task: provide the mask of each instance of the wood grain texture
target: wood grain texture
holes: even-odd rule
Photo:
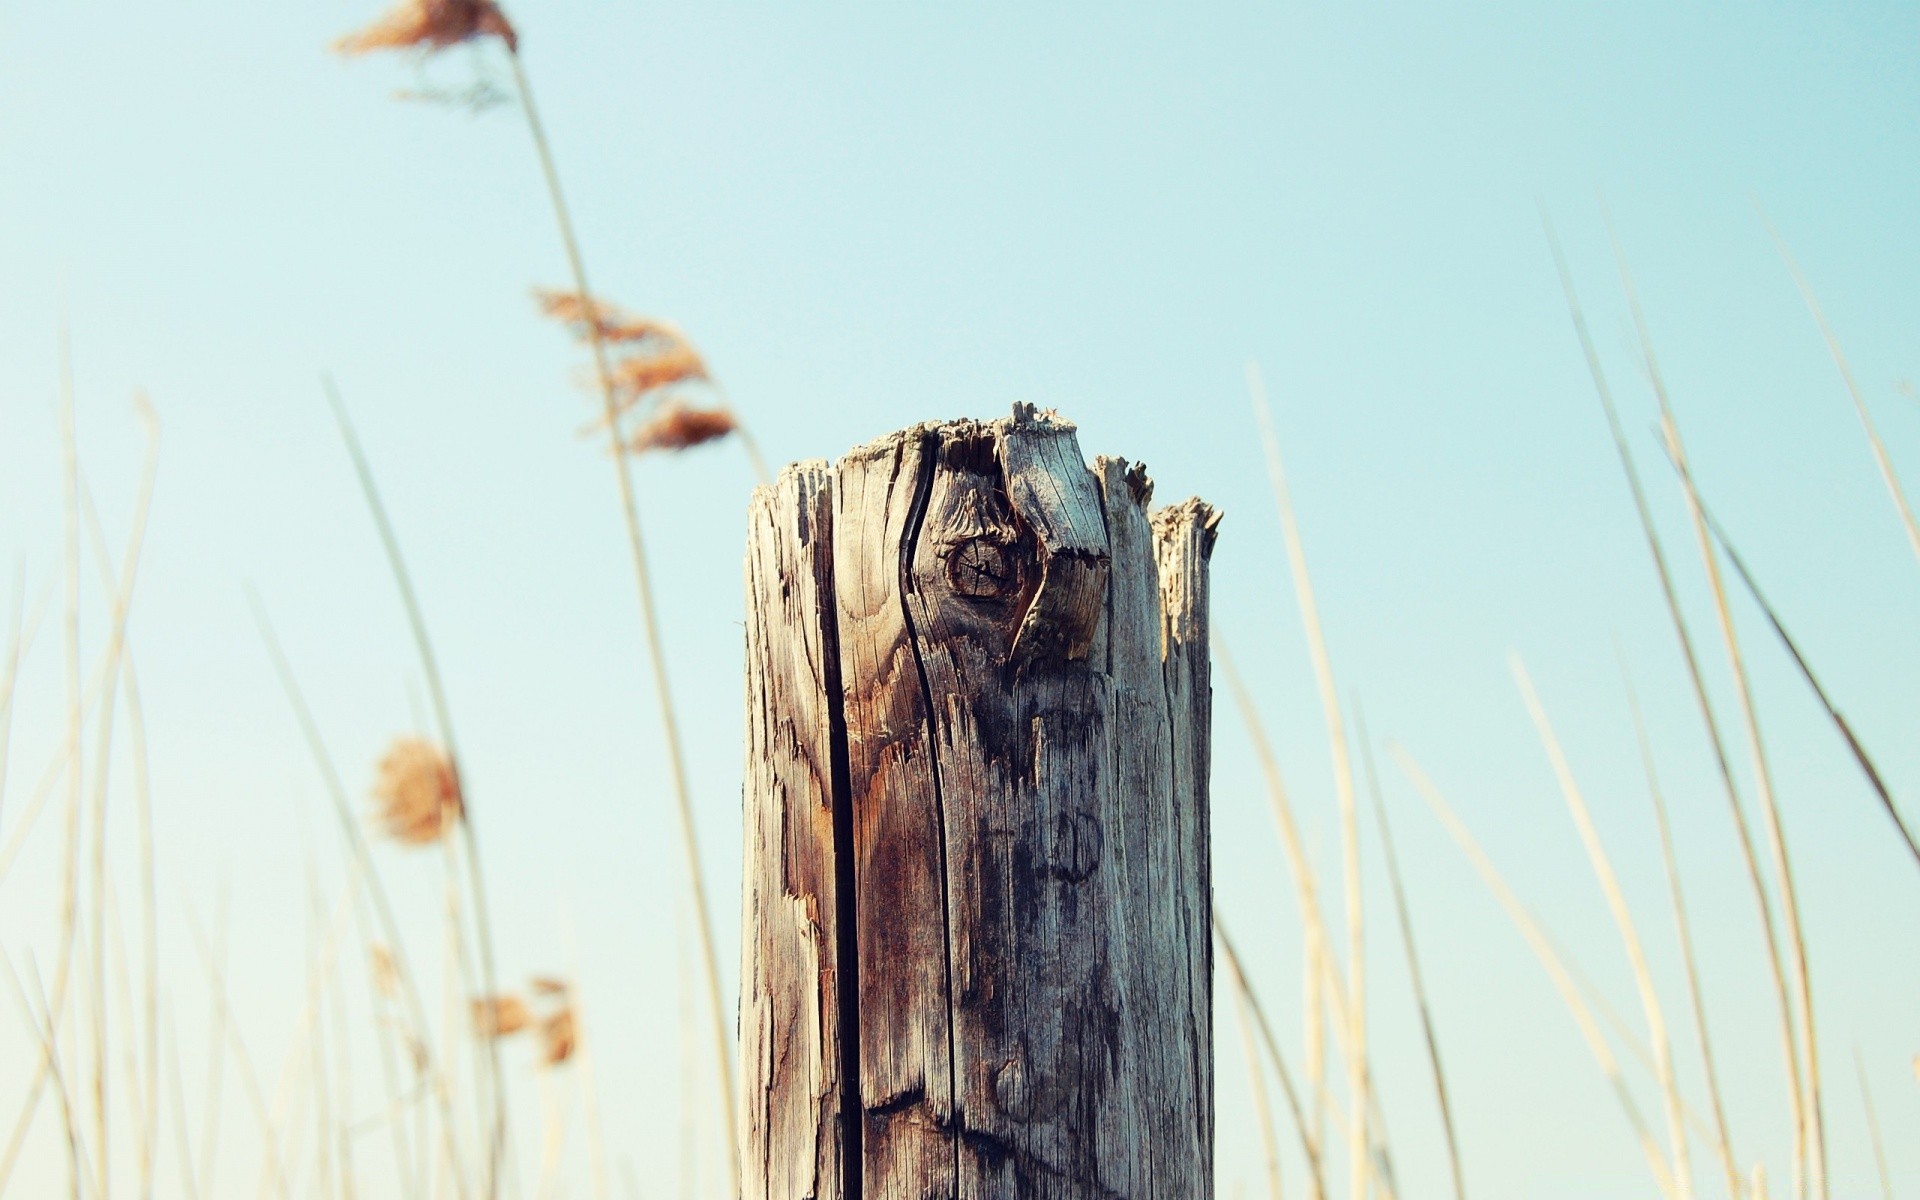
[[[747,931],[741,1020],[745,1171],[750,1195],[865,1200],[1210,1197],[1213,1108],[1207,811],[1208,723],[1206,572],[1217,517],[1197,500],[1149,517],[1151,486],[1139,468],[1113,458],[1085,466],[1071,424],[1023,406],[1009,420],[917,426],[852,452],[833,470],[794,468],[756,498],[749,562]],[[837,674],[821,662],[837,646]]]

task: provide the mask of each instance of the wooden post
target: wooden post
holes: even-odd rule
[[[920,425],[854,450],[836,465],[798,463],[753,496],[747,563],[746,851],[740,1032],[742,1181],[748,1200],[1201,1200],[1212,1196],[1213,1095],[1208,791],[1210,701],[1206,570],[1218,516],[1198,500],[1148,513],[1151,486],[1140,466],[1107,457],[1085,466],[1071,424],[1021,405],[1009,420]]]

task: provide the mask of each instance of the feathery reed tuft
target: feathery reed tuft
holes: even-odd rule
[[[370,24],[333,42],[333,50],[344,55],[357,55],[386,50],[421,49],[428,53],[487,37],[498,37],[510,52],[517,52],[517,32],[494,0],[404,0]]]
[[[738,425],[731,411],[723,407],[695,408],[676,399],[666,401],[625,440],[624,447],[630,453],[643,453],[653,450],[680,451],[718,439],[735,431]]]
[[[436,746],[420,738],[402,737],[394,742],[381,762],[374,790],[378,820],[388,837],[407,846],[422,846],[436,843],[452,829],[464,811],[457,778],[450,759]]]
[[[562,1065],[571,1058],[577,1048],[576,1022],[571,1005],[567,1005],[541,1021],[539,1029],[542,1044],[541,1053],[542,1063],[548,1067]]]
[[[476,1035],[483,1038],[497,1038],[519,1033],[532,1023],[532,1014],[523,1000],[513,994],[503,994],[470,1001],[473,1025]]]

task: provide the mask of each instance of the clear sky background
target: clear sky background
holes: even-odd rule
[[[600,292],[686,326],[772,460],[825,457],[910,422],[1043,403],[1080,422],[1083,450],[1145,459],[1165,500],[1198,493],[1224,508],[1214,620],[1254,683],[1330,886],[1339,859],[1327,748],[1242,375],[1258,359],[1273,396],[1341,688],[1428,767],[1518,889],[1638,1029],[1626,962],[1506,666],[1522,654],[1562,735],[1649,939],[1694,1105],[1705,1106],[1615,645],[1632,661],[1674,813],[1739,1152],[1785,1185],[1786,1103],[1756,922],[1669,628],[1554,275],[1539,209],[1560,229],[1643,466],[1724,713],[1733,703],[1678,493],[1661,462],[1597,196],[1603,191],[1632,264],[1702,485],[1911,812],[1920,813],[1920,576],[1823,343],[1755,211],[1763,204],[1819,292],[1896,460],[1920,489],[1920,277],[1920,13],[1907,5],[661,4],[521,2],[512,8]],[[33,599],[60,577],[59,329],[70,329],[83,458],[115,539],[125,531],[142,449],[129,398],[144,388],[163,418],[162,469],[131,634],[150,726],[169,993],[188,1064],[204,1063],[206,994],[188,930],[227,909],[234,1007],[269,1077],[291,1041],[309,935],[306,863],[339,885],[329,811],[246,610],[248,583],[269,606],[352,786],[361,787],[388,738],[415,727],[420,684],[403,619],[316,381],[331,370],[355,416],[410,559],[449,682],[508,976],[578,970],[612,1142],[652,1195],[676,1195],[688,1163],[715,1180],[710,1103],[681,1109],[684,907],[664,764],[608,464],[576,431],[591,413],[577,348],[533,313],[530,287],[564,285],[564,264],[519,114],[395,102],[394,90],[509,82],[496,50],[342,62],[325,44],[376,14],[371,1],[4,4],[0,2],[0,548]],[[1920,877],[1752,610],[1738,603],[1804,896],[1816,972],[1837,1197],[1876,1189],[1851,1054],[1863,1056],[1898,1185],[1920,1187]],[[1634,1141],[1549,983],[1457,850],[1383,759],[1475,1196],[1650,1195]],[[718,924],[730,946],[739,915],[740,545],[750,468],[728,444],[638,469]],[[1214,794],[1217,898],[1297,1059],[1299,926],[1246,736],[1221,703]],[[1444,1196],[1444,1158],[1373,841],[1367,842],[1375,1042],[1385,1113],[1407,1197]],[[62,665],[50,624],[24,670],[1,839],[62,735]],[[0,947],[51,957],[58,829],[50,817],[0,895]],[[1218,1044],[1222,1195],[1264,1189],[1234,1023],[1223,1012]],[[385,849],[382,861],[431,959],[438,862]],[[229,1082],[226,1186],[244,1191],[256,1168],[248,1114]],[[0,1039],[0,1110],[9,1113],[33,1048],[12,1014]],[[20,1195],[63,1186],[56,1127],[44,1113]],[[509,1055],[526,1158],[536,1143],[535,1071],[522,1046]],[[97,588],[89,592],[87,645],[105,637]]]

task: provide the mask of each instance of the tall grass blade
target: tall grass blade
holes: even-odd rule
[[[1370,1112],[1365,993],[1363,901],[1360,870],[1356,787],[1352,759],[1324,632],[1287,483],[1284,462],[1265,389],[1257,364],[1247,363],[1248,388],[1262,438],[1285,547],[1328,734],[1340,819],[1348,944],[1347,987],[1344,1022],[1349,1095],[1349,1167],[1352,1200],[1366,1200],[1371,1162],[1367,1124]]]
[[[1878,470],[1899,515],[1911,549],[1920,559],[1920,525],[1902,488],[1888,451],[1875,426],[1861,391],[1833,330],[1809,283],[1776,227],[1761,208],[1760,218],[1817,325],[1851,399],[1868,441]]]
[[[1677,1195],[1671,1170],[1631,1094],[1603,1034],[1571,974],[1540,925],[1509,886],[1419,764],[1403,748],[1392,744],[1389,749],[1420,795],[1457,842],[1546,970],[1620,1103],[1662,1194],[1671,1198]]]
[[[1526,706],[1532,718],[1624,944],[1647,1022],[1657,1078],[1663,1093],[1667,1113],[1671,1163],[1677,1195],[1685,1199],[1693,1192],[1682,1104],[1673,1067],[1672,1052],[1663,1011],[1639,934],[1613,866],[1592,820],[1591,812],[1523,663],[1516,655],[1511,665]]]
[[[1699,1046],[1713,1121],[1714,1146],[1719,1156],[1730,1198],[1738,1200],[1742,1192],[1737,1156],[1734,1152],[1709,1031],[1700,976],[1664,794],[1658,780],[1645,722],[1623,656],[1621,666],[1631,717],[1657,823],[1672,912],[1684,969],[1694,1030]]]
[[[1780,1036],[1793,1124],[1792,1159],[1795,1181],[1803,1179],[1808,1124],[1801,1078],[1800,1053],[1784,962],[1769,893],[1747,817],[1732,773],[1731,760],[1705,684],[1696,648],[1681,611],[1673,576],[1654,524],[1652,515],[1560,244],[1543,212],[1543,224],[1571,319],[1633,501],[1639,524],[1653,563],[1668,616],[1681,651],[1689,683],[1706,732],[1742,856],[1763,935],[1767,966],[1780,1018]]]
[[[718,1076],[719,1103],[727,1136],[727,1159],[734,1197],[741,1192],[732,1064],[726,1011],[720,980],[718,955],[710,918],[677,719],[666,672],[666,665],[639,515],[626,453],[616,451],[613,457],[629,550],[635,575],[641,622],[647,645],[674,791],[690,891],[700,942]],[[510,49],[508,57],[574,284],[581,301],[590,305],[593,296],[550,144],[533,97],[529,78],[517,49]],[[610,434],[618,429],[618,399],[600,322],[588,321],[604,417]],[[757,472],[765,479],[767,470],[753,449]]]
[[[1435,1026],[1420,964],[1410,911],[1376,772],[1372,744],[1361,726],[1359,737],[1364,751],[1371,800],[1380,837],[1404,953],[1418,1013],[1447,1148],[1451,1183],[1455,1200],[1466,1200],[1463,1163]]]

